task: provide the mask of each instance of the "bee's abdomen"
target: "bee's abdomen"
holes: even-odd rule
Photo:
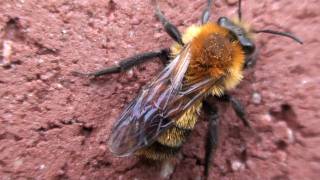
[[[188,136],[190,133],[192,129],[186,129],[180,128],[175,125],[174,126],[165,131],[157,140],[160,144],[170,147],[179,147],[183,144],[185,140]]]
[[[196,104],[187,110],[179,119],[174,122],[174,125],[162,133],[153,144],[147,147],[140,149],[136,154],[145,157],[149,159],[158,160],[162,160],[167,159],[171,157],[177,153],[181,148],[181,147],[191,133],[197,121],[198,117],[197,112],[201,107],[201,103],[196,103]]]
[[[162,160],[167,159],[173,156],[180,151],[181,148],[184,142],[187,138],[191,132],[191,130],[176,128],[178,127],[172,127],[167,130],[158,138],[156,142],[155,142],[150,146],[144,148],[138,151],[137,154],[144,157],[148,159],[157,160]]]

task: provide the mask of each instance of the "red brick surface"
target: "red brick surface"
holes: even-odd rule
[[[0,143],[0,179],[161,179],[162,167],[158,164],[144,164],[134,157],[124,158],[116,158],[109,152],[105,142],[110,133],[110,129],[123,109],[137,93],[162,67],[158,60],[136,67],[129,73],[108,76],[94,81],[74,76],[70,73],[75,70],[92,71],[116,63],[116,61],[139,52],[167,47],[172,42],[153,15],[153,10],[148,1],[98,0],[69,1],[65,0],[1,0],[0,5],[0,60]],[[320,176],[320,116],[318,110],[320,106],[320,60],[320,25],[320,5],[318,0],[283,1],[267,0],[258,1],[243,0],[243,18],[257,29],[269,28],[293,32],[304,40],[304,45],[300,45],[286,38],[263,34],[256,35],[256,43],[259,48],[260,55],[255,68],[248,70],[243,81],[233,93],[246,105],[249,117],[261,138],[258,142],[249,130],[245,129],[228,105],[221,105],[221,123],[219,148],[216,154],[210,174],[210,179],[267,180],[314,180]],[[200,179],[202,175],[204,154],[203,141],[207,123],[203,121],[198,123],[192,135],[174,164],[173,172],[166,179]],[[159,3],[166,16],[183,31],[188,25],[197,23],[205,0],[170,0]],[[215,21],[220,16],[232,17],[236,11],[236,4],[230,1],[217,0],[214,4],[211,20]]]

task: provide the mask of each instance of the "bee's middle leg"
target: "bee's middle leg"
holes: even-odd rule
[[[126,71],[136,65],[138,65],[153,59],[154,58],[160,58],[160,59],[164,65],[165,64],[170,60],[170,50],[169,48],[166,48],[156,51],[147,52],[138,54],[128,58],[121,60],[120,60],[119,64],[114,65],[94,72],[88,73],[75,72],[75,74],[84,75],[90,77],[98,77],[104,75],[110,74],[123,72]]]
[[[219,127],[219,120],[218,109],[214,103],[208,101],[204,101],[203,104],[203,109],[207,116],[208,116],[209,122],[206,140],[205,151],[205,169],[204,174],[206,179],[208,177],[210,164],[212,157],[212,156],[217,148],[218,144],[218,139],[219,133],[218,135]]]

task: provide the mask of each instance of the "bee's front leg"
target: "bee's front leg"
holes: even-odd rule
[[[230,103],[233,109],[236,114],[241,120],[246,127],[252,128],[250,123],[247,117],[244,106],[243,106],[239,100],[227,93],[226,93],[222,96],[218,97],[218,99],[226,102]]]
[[[200,18],[202,24],[205,24],[209,21],[211,13],[211,8],[212,0],[207,0],[207,4],[205,8],[202,13],[201,18],[201,20]]]
[[[249,56],[245,58],[245,61],[243,69],[247,69],[255,66],[256,63],[258,58],[259,53],[259,49],[257,47],[255,51],[255,52]]]
[[[247,118],[247,114],[246,114],[244,106],[241,103],[238,99],[234,97],[227,93],[226,92],[223,96],[219,97],[218,98],[218,99],[223,101],[228,102],[230,103],[237,116],[240,118],[244,125],[250,129],[259,140],[260,138],[257,132],[252,126],[250,122]]]

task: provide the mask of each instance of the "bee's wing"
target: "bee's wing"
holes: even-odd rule
[[[129,155],[141,148],[150,145],[159,135],[159,134],[172,125],[175,119],[189,107],[198,99],[202,97],[208,90],[207,88],[211,87],[212,80],[208,78],[204,78],[201,82],[184,87],[182,82],[190,61],[191,56],[189,44],[187,45],[177,57],[165,68],[159,74],[152,83],[143,88],[137,98],[133,100],[125,110],[119,120],[113,128],[109,141],[109,148],[115,155],[124,156]]]

